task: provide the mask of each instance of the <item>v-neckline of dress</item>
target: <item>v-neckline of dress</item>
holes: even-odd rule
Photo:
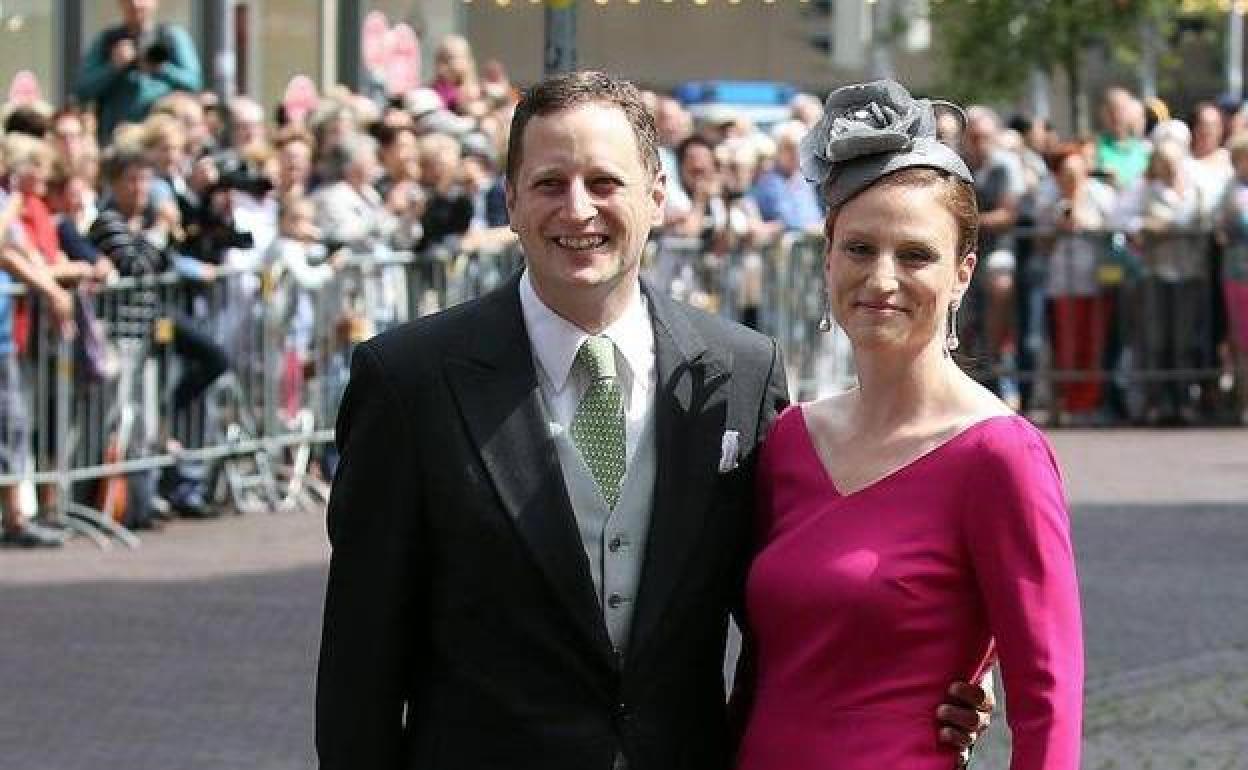
[[[974,421],[959,430],[948,438],[891,470],[849,492],[842,491],[842,487],[836,480],[820,452],[810,428],[804,407],[798,407],[802,430],[810,456],[819,469],[821,478],[837,498],[844,500],[860,496],[922,465],[964,437],[988,423],[1001,419],[1017,418],[1017,414],[1007,413],[990,415]]]

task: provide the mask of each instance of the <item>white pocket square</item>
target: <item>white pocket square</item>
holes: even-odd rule
[[[732,430],[728,430],[723,433],[721,441],[721,452],[718,469],[719,473],[726,473],[735,469],[738,467],[739,450],[739,435],[738,431]]]

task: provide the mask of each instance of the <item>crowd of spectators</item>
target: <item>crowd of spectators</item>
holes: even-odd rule
[[[500,248],[515,241],[508,227],[502,168],[517,91],[500,62],[478,66],[468,41],[452,34],[438,43],[435,74],[426,86],[384,101],[335,86],[305,115],[273,114],[245,95],[223,104],[203,86],[201,68],[185,31],[155,21],[153,0],[122,0],[123,22],[100,33],[82,63],[75,103],[58,108],[32,103],[5,109],[0,198],[0,283],[25,283],[33,302],[0,294],[0,475],[18,472],[31,437],[17,361],[26,354],[32,303],[43,308],[67,335],[74,333],[74,292],[113,280],[174,270],[188,282],[213,283],[223,268],[277,268],[292,277],[304,295],[289,303],[283,370],[295,378],[306,361],[315,331],[306,297],[331,281],[347,254]],[[1098,135],[1063,140],[1043,120],[1017,117],[1005,122],[987,106],[970,108],[965,123],[942,117],[941,136],[963,153],[974,173],[981,212],[978,289],[964,322],[969,346],[991,385],[1017,409],[1040,410],[1063,425],[1126,418],[1155,422],[1196,419],[1222,391],[1244,393],[1244,355],[1248,350],[1248,136],[1244,111],[1201,103],[1186,123],[1168,116],[1164,105],[1114,87],[1104,96]],[[696,122],[680,101],[651,93],[668,190],[664,223],[655,237],[691,241],[711,266],[734,263],[739,321],[759,324],[768,248],[786,236],[819,236],[825,219],[818,197],[799,171],[799,140],[822,115],[819,98],[805,93],[794,100],[789,120],[757,126],[744,116]],[[232,363],[227,339],[212,336],[196,318],[174,312],[174,347],[184,366],[174,392],[174,410],[187,410]],[[0,489],[4,543],[33,546],[58,544],[60,535],[20,516],[15,485]],[[1122,373],[1172,372],[1126,388]],[[1025,374],[1047,369],[1072,374],[1049,381]]]

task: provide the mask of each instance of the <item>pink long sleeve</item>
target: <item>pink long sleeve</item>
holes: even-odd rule
[[[964,532],[976,578],[984,600],[1001,667],[1013,740],[1011,770],[1079,770],[1084,664],[1080,603],[1070,532],[1070,519],[1056,462],[1042,434],[1023,422],[1002,421],[997,429],[980,434],[982,464],[970,470],[964,488]]]

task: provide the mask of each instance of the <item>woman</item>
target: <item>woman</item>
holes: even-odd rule
[[[481,102],[482,90],[478,78],[475,60],[471,46],[467,40],[461,36],[452,34],[442,38],[435,55],[435,76],[430,86],[441,98],[446,108],[460,115],[475,115],[485,111],[486,105]]]
[[[1243,382],[1248,376],[1248,133],[1232,140],[1229,148],[1235,174],[1217,211],[1217,235],[1223,247],[1222,280],[1225,304],[1227,309],[1231,360],[1238,384],[1241,422],[1248,424],[1248,383]]]
[[[1067,515],[1056,461],[1042,435],[959,369],[949,352],[957,347],[956,310],[976,264],[976,208],[969,170],[953,151],[935,139],[933,107],[888,81],[839,89],[829,97],[827,114],[802,144],[804,171],[817,184],[828,207],[826,272],[829,310],[851,341],[860,382],[857,390],[788,409],[777,421],[762,451],[759,468],[760,552],[750,570],[746,598],[756,671],[752,704],[738,759],[738,770],[847,770],[889,768],[948,770],[958,761],[953,749],[938,745],[931,713],[951,679],[974,679],[999,657],[1014,736],[1012,770],[1076,770],[1079,764],[1083,663],[1079,605]]]
[[[1110,246],[1108,233],[1115,204],[1112,189],[1089,176],[1089,169],[1079,146],[1072,143],[1058,149],[1053,155],[1056,183],[1037,202],[1036,220],[1041,231],[1053,234],[1040,240],[1040,251],[1047,258],[1046,286],[1051,308],[1053,367],[1058,373],[1077,372],[1077,379],[1060,381],[1057,385],[1057,423],[1091,424],[1101,401],[1100,373],[1113,311],[1113,297],[1102,293],[1098,271]]]
[[[1185,373],[1206,367],[1212,357],[1207,344],[1212,302],[1211,267],[1206,241],[1208,230],[1202,193],[1185,172],[1191,158],[1183,145],[1173,142],[1157,144],[1150,158],[1133,215],[1128,218],[1127,226],[1139,248],[1146,276],[1142,283],[1137,345],[1142,372],[1160,375],[1162,379],[1146,379],[1144,421],[1150,424],[1175,421],[1190,423],[1199,420],[1199,410],[1191,391],[1195,380]]]

